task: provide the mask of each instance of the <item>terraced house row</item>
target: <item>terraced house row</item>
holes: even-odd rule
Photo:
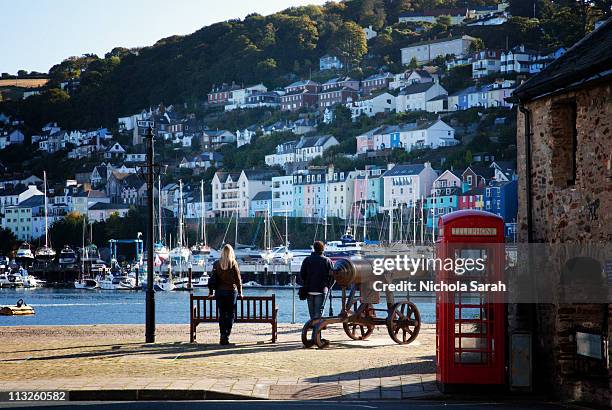
[[[330,166],[312,166],[288,175],[281,175],[278,171],[262,169],[243,170],[239,173],[217,172],[212,181],[212,216],[221,217],[256,217],[265,215],[297,217],[319,219],[329,217],[344,219],[372,217],[378,214],[422,208],[426,219],[426,225],[429,230],[436,228],[438,217],[460,209],[475,209],[484,210],[502,216],[506,222],[506,235],[514,236],[517,210],[517,186],[514,164],[504,161],[493,161],[472,164],[463,170],[435,170],[429,162],[419,164],[390,164],[385,168],[370,166],[363,170],[343,171]]]

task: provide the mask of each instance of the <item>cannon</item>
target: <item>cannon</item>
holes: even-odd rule
[[[419,333],[421,325],[420,314],[416,305],[407,299],[395,303],[393,292],[385,291],[387,305],[386,309],[374,308],[380,301],[380,293],[374,290],[372,284],[374,280],[379,280],[385,283],[389,283],[394,275],[390,273],[380,276],[374,276],[372,263],[366,259],[340,259],[335,263],[332,273],[334,283],[341,287],[342,295],[341,310],[337,316],[328,316],[309,320],[303,327],[301,337],[303,345],[308,348],[316,345],[319,348],[329,347],[329,342],[322,338],[321,334],[329,325],[342,323],[343,328],[348,337],[354,340],[365,340],[372,334],[376,326],[386,326],[388,333],[392,340],[399,344],[408,344],[415,340]]]

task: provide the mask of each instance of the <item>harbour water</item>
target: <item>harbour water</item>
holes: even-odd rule
[[[80,290],[65,288],[10,289],[0,288],[0,305],[13,305],[19,298],[35,308],[36,314],[32,316],[0,316],[0,326],[62,325],[109,324],[145,324],[145,291],[128,291]],[[155,296],[156,306],[156,322],[162,324],[189,324],[189,292],[157,292]],[[276,303],[279,308],[279,323],[290,323],[292,319],[293,292],[291,288],[244,288],[244,295],[276,295]],[[423,323],[435,323],[435,305],[428,297],[421,300],[413,299],[419,309]],[[295,297],[295,318],[297,323],[304,323],[308,318],[307,302],[298,300],[296,288]],[[340,311],[340,292],[335,291],[332,304],[335,315]],[[196,290],[194,294],[207,294],[207,290]],[[377,307],[383,308],[383,304]]]

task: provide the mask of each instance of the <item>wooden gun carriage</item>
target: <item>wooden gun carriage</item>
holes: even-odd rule
[[[371,336],[376,326],[386,326],[391,339],[399,344],[408,344],[415,340],[420,330],[421,324],[420,314],[416,305],[407,299],[402,301],[395,302],[394,294],[385,288],[386,303],[386,309],[374,308],[380,298],[379,292],[373,289],[374,280],[389,284],[394,274],[388,274],[377,276],[373,274],[373,267],[371,261],[364,259],[340,259],[335,263],[332,273],[336,284],[342,288],[342,306],[339,315],[325,317],[309,320],[302,329],[302,342],[305,347],[311,347],[315,345],[320,348],[326,348],[330,343],[321,337],[321,331],[333,324],[342,323],[344,330],[348,337],[354,340],[364,340]]]

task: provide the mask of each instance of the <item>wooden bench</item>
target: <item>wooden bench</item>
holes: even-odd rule
[[[234,323],[270,323],[272,326],[272,342],[276,344],[277,334],[277,321],[278,309],[275,302],[275,295],[269,296],[243,296],[243,298],[237,300],[237,306]],[[190,342],[194,343],[196,339],[196,329],[198,324],[203,323],[214,323],[218,322],[219,312],[215,301],[215,297],[210,295],[197,295],[190,294]]]

